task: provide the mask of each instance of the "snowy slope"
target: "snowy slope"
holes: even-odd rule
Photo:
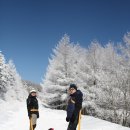
[[[0,102],[0,123],[0,130],[29,130],[29,121],[27,116],[26,103],[24,102],[20,103],[20,102],[13,101],[8,103],[9,102],[4,103]],[[40,107],[40,118],[39,118],[37,123],[38,125],[36,129],[37,130],[48,130],[48,128],[52,127],[56,129],[54,130],[66,130],[68,123],[65,121],[66,113],[65,111],[48,109],[41,106]],[[81,130],[130,130],[130,128],[123,127],[119,125],[98,119],[88,116],[82,116]]]

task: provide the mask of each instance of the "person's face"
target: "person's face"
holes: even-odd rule
[[[36,93],[34,92],[31,93],[32,96],[36,96]]]
[[[72,94],[76,92],[77,91],[73,88],[70,88],[69,91],[70,94]]]

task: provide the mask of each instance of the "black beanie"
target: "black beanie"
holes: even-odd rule
[[[69,89],[74,88],[76,91],[77,89],[77,88],[76,84],[70,84],[70,85]]]

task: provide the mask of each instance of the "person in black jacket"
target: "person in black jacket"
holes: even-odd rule
[[[29,95],[26,101],[27,105],[28,114],[30,121],[30,130],[34,130],[36,126],[36,122],[38,117],[39,119],[39,114],[38,107],[39,109],[38,102],[38,101],[36,97],[36,90],[32,89],[34,90],[31,90]]]
[[[70,96],[69,100],[68,101],[67,110],[67,114],[66,121],[70,123],[69,124],[67,130],[76,130],[79,118],[79,114],[81,109],[82,109],[83,95],[81,91],[79,90],[77,90],[77,86],[74,84],[70,84],[69,90]]]

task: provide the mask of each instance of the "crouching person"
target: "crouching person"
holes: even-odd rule
[[[68,101],[67,110],[67,114],[66,121],[70,123],[69,124],[67,130],[76,130],[78,122],[79,122],[79,115],[82,108],[83,95],[81,91],[79,90],[77,90],[77,86],[75,84],[71,84],[69,88],[69,91],[70,97]]]
[[[30,121],[30,130],[34,130],[36,127],[37,118],[39,118],[39,114],[38,107],[39,109],[38,102],[38,101],[36,97],[37,97],[36,92],[36,90],[32,89],[34,90],[31,90],[28,97],[26,101],[27,102],[27,106],[28,114]]]

